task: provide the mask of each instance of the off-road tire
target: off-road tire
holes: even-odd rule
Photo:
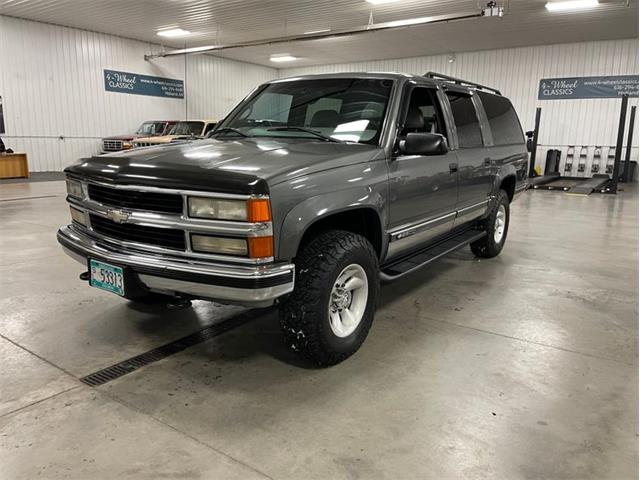
[[[319,366],[330,366],[341,362],[357,351],[367,336],[373,320],[379,291],[379,272],[377,255],[371,243],[361,235],[341,230],[330,230],[319,235],[304,245],[296,259],[295,289],[280,307],[280,322],[287,345],[293,350],[301,353]],[[333,333],[329,319],[329,300],[334,283],[342,270],[352,264],[359,264],[366,273],[368,285],[368,298],[362,319],[353,333],[342,338]]]
[[[509,200],[508,195],[505,191],[501,189],[493,200],[491,205],[491,209],[487,217],[480,223],[480,227],[487,232],[486,236],[470,244],[471,251],[478,257],[485,258],[492,258],[500,254],[503,248],[507,238],[510,216]],[[504,230],[501,240],[498,242],[495,241],[495,234],[496,218],[501,206],[504,206],[506,215]]]

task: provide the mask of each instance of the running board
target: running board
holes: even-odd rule
[[[486,236],[486,232],[473,229],[469,229],[441,241],[428,247],[381,266],[380,277],[382,281],[387,282],[393,281],[429,264],[438,259],[473,242]]]

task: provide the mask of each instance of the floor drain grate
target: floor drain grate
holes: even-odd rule
[[[156,362],[198,344],[206,341],[234,328],[238,327],[256,317],[255,310],[251,315],[247,314],[243,314],[226,321],[205,328],[199,331],[149,351],[110,366],[81,378],[80,381],[90,386],[99,386],[139,369],[151,363]]]

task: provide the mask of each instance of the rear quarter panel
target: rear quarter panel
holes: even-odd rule
[[[488,147],[490,154],[496,169],[496,175],[494,179],[493,191],[494,195],[498,190],[503,180],[509,176],[515,176],[516,180],[515,192],[516,196],[523,191],[526,187],[528,167],[528,153],[526,149],[526,144],[518,144]]]

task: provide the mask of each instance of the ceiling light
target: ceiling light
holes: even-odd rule
[[[322,29],[311,31],[303,32],[304,35],[318,34],[321,33],[329,32],[332,30],[328,28],[326,29]]]
[[[281,54],[277,55],[272,55],[269,59],[273,62],[288,62],[298,60],[296,59],[298,58],[288,54]]]
[[[391,3],[394,3],[399,1],[401,0],[365,0],[369,3],[375,5]]]
[[[208,45],[210,46],[191,47],[183,49],[175,50],[172,52],[175,54],[183,54],[194,53],[213,50],[219,49],[219,46],[215,45]]]
[[[159,30],[156,35],[172,38],[177,37],[186,36],[190,34],[190,32],[182,29],[180,28],[171,28],[173,29]]]
[[[384,23],[384,26],[389,27],[394,27],[419,24],[432,22],[433,17],[419,17],[417,18],[409,19],[393,21]]]
[[[545,6],[548,11],[553,12],[559,12],[579,10],[594,8],[599,5],[599,0],[570,0],[568,1],[548,2]]]

